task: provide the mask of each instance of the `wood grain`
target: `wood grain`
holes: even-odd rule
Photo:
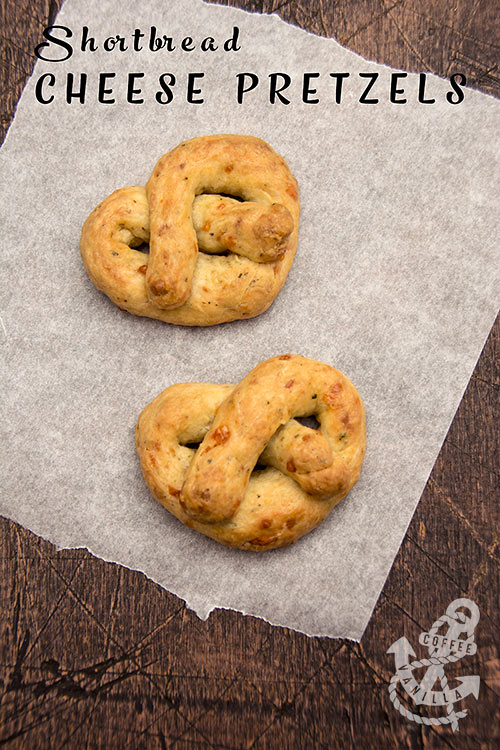
[[[1,520],[1,679],[0,744],[12,748],[256,748],[494,748],[500,741],[498,701],[500,695],[499,640],[500,536],[498,418],[500,324],[497,320],[461,403],[416,512],[361,643],[308,637],[231,611],[216,611],[203,623],[179,601],[140,574],[96,559],[82,549],[61,551],[10,521]],[[500,96],[497,4],[491,0],[436,0],[284,1],[242,2],[229,3],[260,12],[277,12],[288,21],[321,35],[332,36],[365,57],[409,70],[428,70],[445,76],[456,70],[466,73],[471,84],[488,93]],[[444,727],[424,727],[405,720],[392,708],[387,689],[393,667],[386,648],[404,633],[415,646],[420,631],[427,629],[457,596],[471,597],[481,609],[477,655],[467,660],[467,673],[482,676],[479,701],[468,700],[469,716],[461,722],[459,734]],[[33,49],[57,10],[57,2],[0,0],[0,74],[3,93],[0,127],[5,134],[24,84],[34,64]],[[448,666],[447,677],[465,673],[457,664]]]

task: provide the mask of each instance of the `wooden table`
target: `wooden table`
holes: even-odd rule
[[[223,748],[489,748],[500,742],[499,594],[500,539],[498,417],[500,321],[496,322],[480,358],[361,643],[305,636],[232,611],[216,611],[203,623],[176,598],[136,572],[99,560],[81,549],[56,552],[53,546],[8,520],[1,520],[1,645],[2,649],[0,743],[10,748]],[[454,72],[465,72],[470,85],[500,97],[498,12],[495,0],[359,0],[305,0],[301,2],[236,0],[230,4],[263,12],[275,11],[290,22],[321,35],[333,37],[365,57],[411,71],[430,71],[447,77]],[[431,626],[454,598],[469,597],[481,608],[476,655],[446,668],[446,675],[480,674],[479,700],[467,699],[468,714],[456,734],[447,726],[423,726],[403,718],[390,703],[388,685],[395,666],[387,646],[404,634],[423,658],[417,635]],[[1,129],[5,134],[24,84],[34,65],[33,49],[59,9],[57,0],[1,0]],[[424,716],[438,714],[423,706],[414,710]]]

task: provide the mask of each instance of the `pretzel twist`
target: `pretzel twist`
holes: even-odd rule
[[[159,160],[145,188],[137,186],[118,189],[94,209],[83,225],[81,243],[82,259],[92,283],[121,308],[137,315],[150,317],[174,324],[207,326],[258,315],[268,308],[284,284],[296,251],[299,215],[297,183],[285,162],[266,142],[254,137],[234,135],[214,135],[183,142]],[[133,249],[149,242],[149,254]]]
[[[285,354],[260,363],[236,386],[205,383],[176,384],[166,389],[145,408],[139,418],[136,430],[136,445],[145,481],[156,499],[185,524],[226,545],[254,550],[264,550],[289,545],[318,525],[347,493],[358,479],[365,451],[366,436],[364,407],[356,388],[341,372],[326,364],[296,355]],[[306,426],[294,418],[315,415],[320,425],[319,431]],[[189,446],[200,442],[198,449]]]

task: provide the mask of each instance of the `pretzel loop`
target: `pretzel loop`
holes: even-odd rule
[[[257,315],[269,307],[284,283],[296,252],[299,211],[297,184],[283,159],[261,140],[247,136],[223,135],[197,138],[181,144],[159,160],[146,186],[121,188],[102,202],[89,216],[82,230],[81,250],[84,264],[93,283],[123,309],[133,313],[183,325],[209,325]],[[149,254],[133,249],[142,243],[149,243]]]
[[[183,522],[229,546],[261,550],[291,544],[321,522],[357,481],[364,455],[366,439],[364,409],[357,390],[344,375],[328,365],[296,355],[283,355],[261,363],[236,386],[220,386],[209,384],[180,384],[166,389],[142,412],[137,426],[136,443],[145,479],[154,496]],[[320,424],[318,430],[305,426],[294,418],[314,415]],[[188,444],[199,442],[199,447],[194,451]]]

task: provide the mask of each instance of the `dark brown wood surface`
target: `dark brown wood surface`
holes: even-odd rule
[[[53,546],[6,519],[0,522],[1,556],[1,689],[0,744],[12,748],[256,748],[491,748],[500,746],[500,672],[499,659],[500,541],[498,417],[500,320],[496,322],[467,389],[361,644],[324,638],[312,638],[230,611],[216,611],[203,623],[179,601],[140,574],[99,560],[83,550],[56,551]],[[496,96],[500,96],[498,5],[494,0],[336,0],[245,2],[230,3],[252,10],[279,13],[284,19],[316,33],[333,37],[365,57],[412,71],[465,72],[471,85]],[[456,734],[448,727],[422,726],[404,719],[392,706],[387,690],[394,663],[386,648],[404,633],[415,647],[421,630],[427,630],[453,599],[462,596],[473,599],[481,610],[476,655],[445,670],[449,680],[459,674],[480,674],[479,700],[467,699],[468,714]],[[0,0],[0,69],[2,98],[0,127],[5,134],[22,89],[34,63],[33,48],[58,9],[57,1]],[[425,717],[439,713],[426,708],[413,710]]]

